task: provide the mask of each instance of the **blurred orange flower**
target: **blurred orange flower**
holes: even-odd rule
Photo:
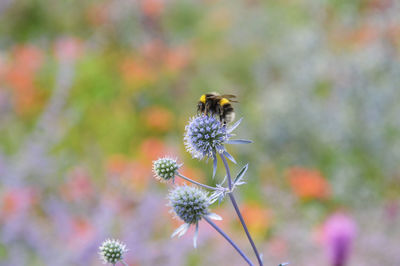
[[[131,161],[127,166],[125,171],[123,175],[122,176],[122,183],[128,188],[132,190],[137,192],[141,192],[145,190],[147,187],[152,177],[151,168],[148,167],[142,163],[138,161]]]
[[[167,109],[163,107],[158,106],[154,106],[148,108],[143,111],[143,116],[145,124],[151,129],[157,130],[160,131],[164,131],[162,132],[169,130],[172,124],[173,118],[172,120],[173,116],[172,113]]]
[[[203,183],[205,182],[205,176],[203,171],[199,169],[189,167],[184,165],[179,171],[181,173],[185,176],[198,182]],[[175,183],[179,185],[187,184],[188,185],[192,185],[191,183],[184,180],[182,178],[176,177],[175,179]]]
[[[161,40],[157,39],[152,39],[143,45],[140,50],[140,54],[142,55],[142,60],[146,62],[151,67],[158,70],[163,66],[167,71],[175,73],[183,69],[189,62],[190,56],[189,48],[185,46],[167,47]]]
[[[42,63],[43,56],[41,51],[36,47],[29,45],[16,46],[13,53],[13,60],[5,74],[5,80],[12,89],[15,107],[17,112],[20,114],[24,114],[31,110],[39,98],[39,94],[34,84],[35,75]]]
[[[123,184],[124,187],[136,192],[143,191],[147,188],[149,182],[152,175],[152,171],[151,167],[147,164],[137,160],[127,158],[123,155],[111,155],[107,162],[107,174],[112,178]]]
[[[236,221],[237,218],[233,212],[228,208],[222,205],[213,205],[211,208],[211,212],[216,214],[222,217],[223,219],[219,221],[214,221],[219,227],[225,231],[230,231],[231,229],[232,221]]]
[[[165,52],[166,49],[164,41],[163,43],[160,39],[151,39],[140,47],[139,53],[147,60],[151,62],[152,64],[156,64],[156,66],[160,66],[160,60]]]
[[[246,223],[247,223],[249,229],[252,233],[253,234],[261,237],[266,234],[271,224],[271,215],[270,211],[266,208],[257,203],[246,203],[241,206],[241,211]]]
[[[165,63],[168,70],[173,72],[177,72],[182,69],[188,64],[190,57],[188,49],[184,47],[176,47],[178,48],[171,49],[166,53],[165,58]]]
[[[142,0],[141,3],[141,9],[143,13],[144,14],[150,17],[155,17],[160,16],[160,15],[164,8],[164,1],[162,0]]]
[[[97,3],[92,6],[88,8],[87,13],[88,22],[95,26],[103,25],[103,24],[107,23],[109,19],[109,15],[110,5],[109,3]]]
[[[143,141],[139,148],[141,158],[143,159],[145,163],[150,164],[153,162],[151,161],[158,159],[158,158],[166,155],[167,154],[167,150],[166,146],[162,140],[153,137],[149,138],[148,138]]]
[[[294,167],[289,169],[287,175],[289,179],[290,185],[294,193],[299,197],[303,199],[310,199],[314,198],[319,199],[325,199],[329,197],[331,193],[331,189],[329,184],[327,181],[318,170],[302,168],[300,167]]]
[[[32,45],[19,45],[21,46],[16,46],[14,50],[14,63],[19,66],[31,72],[37,71],[40,67],[42,65],[43,59],[43,52],[38,48]]]
[[[128,58],[123,61],[120,66],[122,77],[126,83],[133,86],[138,87],[142,86],[150,82],[154,81],[155,77],[154,71],[149,64],[145,60],[138,58]]]
[[[119,154],[114,154],[109,157],[106,163],[106,168],[107,174],[112,175],[120,175],[124,172],[126,167],[128,163],[128,159],[123,155]]]
[[[389,39],[395,46],[400,47],[400,25],[393,25],[389,27],[388,27],[387,31],[387,35]]]
[[[367,44],[379,38],[379,30],[378,28],[374,26],[364,25],[364,26],[356,30],[350,34],[350,39],[355,45],[359,45],[362,46]]]

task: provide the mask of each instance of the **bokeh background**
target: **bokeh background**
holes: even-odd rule
[[[241,102],[235,105],[237,117],[245,117],[237,132],[238,136],[254,140],[254,145],[228,147],[239,163],[231,168],[235,172],[248,162],[247,184],[236,191],[244,216],[267,265],[290,261],[292,266],[334,265],[333,251],[342,248],[350,253],[344,265],[400,265],[400,114],[400,3],[396,0],[286,0],[280,1],[240,0],[120,0],[98,1],[0,0],[0,265],[101,265],[96,251],[104,238],[113,237],[123,240],[130,249],[125,258],[129,265],[243,265],[243,261],[225,241],[205,223],[200,224],[199,248],[192,248],[192,232],[179,239],[170,239],[170,235],[180,223],[168,212],[166,196],[170,185],[157,183],[151,172],[151,161],[165,154],[176,156],[183,164],[183,174],[212,186],[224,177],[221,164],[215,181],[211,179],[212,165],[191,159],[183,144],[184,126],[195,113],[195,106],[201,94],[213,91],[236,94]],[[229,202],[214,205],[212,210],[225,218],[219,224],[255,260],[251,249]]]

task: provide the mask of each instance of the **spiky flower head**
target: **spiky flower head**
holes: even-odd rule
[[[221,153],[225,150],[224,145],[230,136],[227,131],[226,126],[221,123],[218,119],[213,116],[201,115],[192,118],[189,122],[185,129],[185,134],[184,139],[186,148],[189,153],[191,153],[194,158],[200,159],[214,157],[215,152]]]
[[[106,239],[99,248],[99,254],[104,263],[109,263],[114,264],[117,262],[122,260],[123,258],[124,253],[127,252],[126,246],[124,244],[117,240],[111,239]]]
[[[217,165],[217,153],[222,154],[233,162],[236,163],[235,159],[227,152],[224,145],[227,144],[247,144],[252,142],[248,140],[238,139],[231,140],[230,137],[232,136],[231,132],[238,127],[242,120],[241,118],[232,126],[228,127],[213,116],[203,115],[192,117],[185,129],[185,133],[184,140],[187,151],[195,158],[199,159],[208,158],[213,158],[213,177],[215,176]]]
[[[191,225],[195,225],[195,233],[193,238],[193,242],[195,249],[197,245],[198,227],[199,229],[198,221],[205,217],[216,220],[223,220],[220,216],[214,213],[210,213],[208,209],[210,204],[210,200],[207,193],[202,190],[192,186],[185,186],[178,186],[169,193],[169,204],[172,208],[172,211],[181,219],[185,222],[185,223],[175,230],[171,236],[172,237],[176,236],[180,237],[185,234]]]
[[[209,214],[208,208],[210,203],[207,193],[196,187],[183,185],[185,186],[178,186],[170,192],[169,196],[170,204],[175,214],[187,224],[196,224],[205,215]]]
[[[165,158],[159,158],[158,160],[154,161],[153,162],[153,171],[156,177],[160,180],[167,181],[174,178],[177,172],[177,171],[181,165],[178,164],[176,160],[168,157],[163,157]]]

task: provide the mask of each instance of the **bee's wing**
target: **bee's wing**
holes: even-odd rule
[[[229,99],[236,98],[236,96],[231,94],[224,94],[222,95],[221,96],[221,97]]]
[[[227,99],[231,102],[235,102],[235,103],[239,102],[237,100],[233,100],[233,98],[236,98],[236,96],[231,94],[225,94],[220,96]]]
[[[219,95],[212,95],[208,96],[208,99],[217,100],[215,99],[219,99],[223,98]]]

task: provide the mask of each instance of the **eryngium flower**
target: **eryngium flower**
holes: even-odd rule
[[[197,188],[193,186],[178,186],[170,192],[169,196],[170,204],[173,210],[178,217],[188,224],[196,224],[203,216],[208,214],[209,200],[207,193],[202,190]]]
[[[229,127],[226,126],[213,116],[203,115],[192,117],[185,129],[185,133],[184,140],[187,151],[192,154],[193,157],[198,159],[209,158],[213,158],[213,178],[215,175],[217,164],[217,157],[216,153],[222,154],[233,162],[236,163],[235,159],[226,151],[224,144],[248,144],[252,141],[239,139],[233,140],[228,139],[233,135],[230,134],[240,123],[242,119],[238,120],[233,126]]]
[[[169,194],[170,205],[174,213],[181,219],[185,222],[185,223],[175,230],[171,237],[178,235],[179,237],[185,234],[190,226],[194,224],[196,228],[193,240],[194,246],[195,248],[197,246],[198,226],[198,221],[206,216],[211,219],[218,220],[222,220],[222,218],[216,214],[209,212],[208,208],[210,204],[210,201],[207,193],[202,190],[192,186],[188,186],[178,186],[173,190]]]
[[[159,160],[153,161],[153,171],[156,177],[161,180],[167,181],[174,178],[177,172],[177,171],[181,165],[178,165],[177,161],[174,159],[166,157],[158,159]]]
[[[117,240],[111,239],[107,239],[107,240],[103,242],[101,246],[99,248],[99,254],[104,263],[109,263],[114,264],[117,262],[122,260],[123,258],[124,253],[127,252],[126,246],[119,241]]]
[[[193,117],[189,122],[185,129],[186,131],[184,138],[186,148],[189,153],[191,153],[194,158],[201,159],[205,157],[210,158],[214,158],[215,152],[221,153],[225,151],[224,144],[228,140],[230,136],[227,131],[226,127],[218,120],[213,116],[200,115],[202,116]]]

